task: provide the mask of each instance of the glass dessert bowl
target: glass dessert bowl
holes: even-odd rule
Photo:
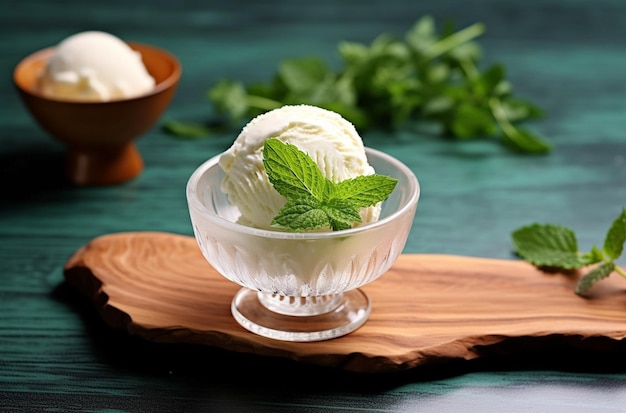
[[[410,169],[398,160],[380,151],[366,148],[368,161],[378,174],[390,176],[398,180],[396,187],[387,200],[383,202],[379,221],[346,230],[300,233],[264,230],[238,224],[239,212],[219,187],[225,174],[219,165],[219,155],[208,160],[194,171],[187,184],[186,192],[192,225],[197,242],[205,258],[223,277],[244,287],[235,295],[231,305],[232,314],[239,324],[253,333],[278,340],[308,342],[335,338],[354,331],[365,323],[371,311],[371,302],[360,287],[377,279],[389,269],[403,250],[412,224],[420,193],[419,182]]]

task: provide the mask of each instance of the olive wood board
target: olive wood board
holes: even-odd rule
[[[64,271],[66,281],[93,301],[105,323],[152,342],[201,344],[243,353],[291,359],[306,363],[358,372],[390,372],[450,361],[513,353],[541,345],[597,351],[621,350],[626,332],[626,282],[620,277],[610,277],[597,284],[585,298],[574,294],[578,274],[546,273],[521,260],[490,259],[450,255],[402,254],[388,272],[361,289],[371,298],[372,310],[369,320],[353,333],[331,340],[306,343],[273,340],[250,333],[235,321],[230,312],[231,300],[240,287],[217,273],[203,257],[194,237],[161,232],[128,232],[99,236],[78,250],[66,263]]]

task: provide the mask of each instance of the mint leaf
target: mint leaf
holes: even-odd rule
[[[503,115],[512,123],[531,118],[539,118],[543,116],[543,111],[531,103],[525,101],[514,99],[508,99],[502,102]]]
[[[280,210],[278,214],[273,220],[271,224],[274,226],[281,227],[293,231],[308,231],[320,228],[331,226],[331,222],[327,214],[323,209],[319,208],[319,202],[300,200],[298,201],[290,201]]]
[[[541,154],[549,152],[552,148],[551,144],[528,130],[518,127],[513,124],[513,119],[511,116],[511,106],[508,106],[506,102],[497,97],[493,97],[488,101],[493,115],[497,122],[502,132],[503,142],[507,145],[515,150],[520,152]],[[525,106],[529,117],[537,113],[530,104]],[[519,111],[516,116],[522,116]],[[515,102],[519,109],[519,102]]]
[[[590,271],[582,277],[577,284],[576,289],[576,294],[582,294],[586,292],[597,282],[607,277],[615,270],[615,266],[614,262],[608,262],[601,265]]]
[[[484,108],[478,107],[470,103],[462,103],[457,105],[450,125],[451,131],[455,136],[462,139],[475,138],[479,136],[490,135],[496,133],[497,124],[494,124],[492,116],[488,108]]]
[[[575,269],[583,267],[587,263],[579,256],[577,242],[575,234],[571,229],[562,226],[534,224],[529,226],[523,227],[513,232],[513,241],[518,255],[537,266],[542,267],[554,267],[566,269]]]
[[[423,53],[431,47],[438,39],[436,31],[435,22],[432,16],[424,16],[415,23],[407,32],[405,36],[406,43],[411,47],[414,52]]]
[[[499,64],[494,64],[486,69],[480,76],[479,88],[478,92],[484,96],[489,96],[495,93],[497,89],[505,79],[505,69],[503,65]]]
[[[621,214],[615,219],[606,235],[603,248],[605,254],[610,258],[614,260],[619,258],[623,252],[624,244],[626,241],[626,209],[623,209]]]
[[[280,63],[278,70],[279,77],[288,89],[295,92],[309,92],[317,88],[320,83],[331,77],[331,73],[324,60],[314,57],[306,57],[308,58],[287,59]]]
[[[332,196],[335,198],[343,200],[358,208],[372,206],[386,199],[391,194],[397,183],[397,179],[381,175],[367,175],[345,180],[336,185],[336,189]]]
[[[241,82],[229,80],[223,80],[219,82],[207,92],[208,97],[213,101],[218,111],[228,113],[233,121],[238,121],[244,118],[250,109],[247,99],[247,93],[246,86]]]
[[[267,173],[270,182],[279,194],[283,195],[286,199],[294,199],[312,197],[318,200],[322,200],[327,192],[326,183],[326,179],[321,172],[315,163],[308,155],[301,151],[294,145],[288,143],[284,143],[274,137],[265,141],[263,152],[263,163]]]
[[[525,129],[519,128],[514,128],[510,130],[505,130],[503,136],[506,144],[519,152],[530,153],[535,153],[539,154],[548,152],[552,149],[552,145],[535,134]]]
[[[199,123],[189,122],[176,121],[170,120],[165,123],[163,128],[167,132],[173,135],[183,138],[189,138],[191,139],[205,137],[211,133],[211,129],[204,125]]]
[[[351,227],[353,223],[357,222],[358,223],[362,222],[359,212],[359,207],[352,204],[349,201],[333,198],[323,207],[331,222],[331,228],[334,230],[346,229]]]
[[[269,180],[278,193],[286,198],[286,202],[272,221],[271,225],[291,231],[310,231],[322,228],[329,228],[334,231],[351,228],[353,223],[361,223],[360,208],[374,205],[387,199],[397,184],[397,179],[375,174],[358,177],[335,183],[326,178],[312,159],[294,145],[283,142],[275,138],[270,138],[264,143],[263,154],[263,163]]]

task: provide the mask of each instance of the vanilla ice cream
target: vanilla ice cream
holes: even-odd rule
[[[139,53],[130,48],[126,43],[111,34],[95,31],[89,31],[76,34],[65,39],[56,48],[54,53],[49,60],[39,80],[38,89],[44,96],[64,100],[92,102],[98,102],[130,98],[138,96],[148,92],[154,88],[155,82],[146,69]]]
[[[292,105],[279,108],[258,116],[245,126],[233,144],[220,158],[220,165],[226,174],[221,189],[228,195],[230,203],[237,207],[241,214],[238,223],[264,229],[271,229],[271,221],[286,202],[285,198],[274,189],[268,179],[263,164],[263,150],[264,142],[271,137],[294,145],[309,155],[318,166],[325,177],[335,182],[375,172],[367,160],[362,140],[352,124],[334,112],[308,105]],[[380,205],[361,209],[362,224],[377,221],[380,213]]]

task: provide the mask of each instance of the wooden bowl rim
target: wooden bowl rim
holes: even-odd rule
[[[169,62],[173,68],[172,72],[167,78],[156,84],[152,90],[140,95],[125,99],[119,99],[107,101],[78,101],[59,99],[43,95],[30,85],[26,85],[19,80],[19,74],[29,66],[35,62],[47,59],[50,57],[56,48],[56,46],[41,49],[30,54],[23,58],[15,67],[13,73],[13,82],[18,89],[27,94],[40,99],[68,104],[87,105],[103,105],[142,99],[158,94],[176,85],[179,80],[182,73],[182,66],[177,58],[171,53],[161,48],[144,43],[127,41],[127,43],[131,48],[140,52],[148,50],[158,55],[161,59]]]

